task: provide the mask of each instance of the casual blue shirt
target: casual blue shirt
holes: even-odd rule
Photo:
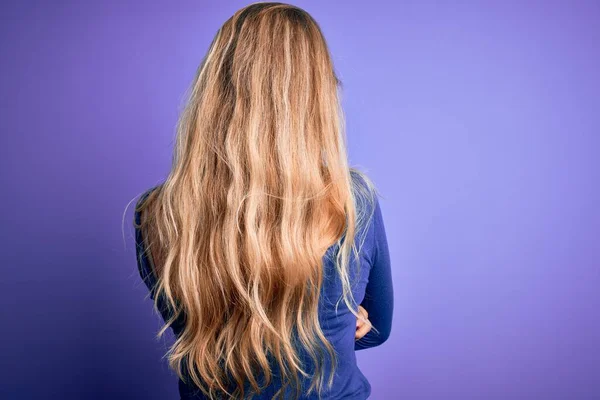
[[[371,390],[370,384],[357,365],[355,351],[377,346],[386,341],[390,333],[393,310],[393,293],[390,258],[382,214],[376,195],[373,210],[362,209],[368,215],[372,214],[372,218],[363,228],[362,234],[358,234],[356,241],[364,239],[360,252],[360,265],[358,271],[353,257],[349,268],[353,294],[355,301],[367,310],[369,320],[378,332],[372,330],[359,340],[355,341],[356,318],[349,310],[342,299],[339,303],[336,311],[336,304],[342,295],[342,284],[333,262],[337,248],[336,244],[328,249],[323,259],[324,277],[319,304],[319,318],[324,334],[336,350],[338,362],[333,385],[331,389],[324,388],[321,399],[326,400],[340,399],[353,400],[363,400],[369,397]],[[139,274],[150,291],[150,297],[154,300],[156,280],[144,249],[141,232],[136,228],[136,248]],[[182,400],[205,399],[201,391],[188,380],[187,384],[179,379],[179,391]],[[271,399],[281,385],[274,370],[274,379],[265,391],[253,398],[257,399]],[[183,328],[183,318],[179,318],[171,327],[176,336],[180,334]],[[165,321],[169,316],[165,302],[159,299],[158,307]],[[300,398],[303,400],[318,399],[318,395],[314,392]],[[139,205],[155,187],[145,192],[138,201]],[[139,226],[141,220],[139,212],[135,211],[135,223]],[[366,207],[367,202],[358,201],[357,208]],[[303,390],[309,387],[309,380],[304,380]],[[330,363],[326,362],[324,366],[325,371],[329,371]],[[302,357],[306,363],[310,364],[309,359]],[[352,173],[353,179],[357,179],[357,174]]]

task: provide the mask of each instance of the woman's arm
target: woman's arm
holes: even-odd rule
[[[371,267],[369,275],[369,280],[367,285],[364,299],[361,305],[368,311],[368,318],[372,325],[378,332],[372,329],[363,337],[355,342],[355,351],[377,346],[385,342],[389,336],[391,329],[393,310],[393,290],[391,268],[391,264],[385,228],[382,215],[377,196],[375,196],[375,201],[372,226],[373,232],[373,247],[371,259]]]

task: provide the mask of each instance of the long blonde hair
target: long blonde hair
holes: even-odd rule
[[[298,391],[301,377],[311,377],[310,392],[332,384],[336,353],[320,327],[318,316],[319,296],[323,279],[323,258],[327,250],[337,244],[335,264],[343,285],[343,301],[356,316],[349,275],[350,256],[359,257],[356,238],[362,216],[357,213],[356,183],[352,176],[354,170],[372,188],[369,178],[348,166],[343,117],[338,90],[340,85],[325,40],[315,19],[298,7],[280,3],[254,3],[238,11],[220,27],[198,71],[179,121],[172,168],[166,180],[135,209],[143,216],[141,225],[146,251],[150,254],[157,281],[155,301],[162,295],[173,314],[157,335],[161,336],[180,315],[185,315],[185,327],[167,353],[170,365],[184,381],[184,371],[209,398],[239,398],[259,392],[272,381],[271,360],[275,363],[283,383],[279,396],[289,384]],[[303,349],[315,365],[314,375],[308,372],[299,354]],[[323,365],[326,356],[332,360],[328,380]],[[257,378],[257,370],[265,375],[263,385]]]

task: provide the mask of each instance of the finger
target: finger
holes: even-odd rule
[[[359,306],[357,320],[357,328],[363,323],[365,322],[360,319],[360,317],[361,317],[365,319],[368,319],[368,315],[366,315],[366,311],[365,309]]]
[[[359,305],[357,315],[358,313],[357,320],[357,325],[356,323],[357,329],[364,324],[364,320],[363,322],[360,317],[365,318],[363,319],[368,320],[368,313],[361,305],[360,307]]]
[[[361,319],[359,319],[357,318],[356,326],[358,330],[361,327],[365,324],[365,321]]]
[[[364,317],[366,319],[368,319],[368,313],[366,309],[361,306],[359,306],[358,311],[358,313]]]
[[[364,325],[365,323],[366,322],[362,319],[357,318],[356,323],[356,328],[358,329]]]
[[[370,324],[365,323],[361,321],[361,325],[357,330],[355,334],[355,339],[357,340],[365,336],[371,329],[371,328]]]

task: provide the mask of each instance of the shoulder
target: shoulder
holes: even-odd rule
[[[368,222],[376,212],[379,206],[377,188],[371,179],[364,172],[351,167],[350,172],[352,180],[352,190],[355,202],[357,214],[357,218],[360,220],[364,219]]]
[[[141,219],[142,210],[146,208],[148,199],[151,195],[156,193],[161,185],[157,185],[150,188],[143,192],[140,196],[135,205],[134,210],[134,217],[136,230],[140,226],[142,217]]]
[[[161,186],[162,185],[159,185],[151,187],[142,193],[136,203],[136,210],[137,210],[143,207],[145,202],[148,198],[151,195],[155,194]]]
[[[350,171],[352,190],[355,197],[358,201],[372,203],[376,197],[377,191],[374,183],[365,172],[359,170],[355,168],[351,168]]]
[[[146,233],[148,219],[146,218],[145,211],[149,204],[150,196],[156,193],[156,189],[160,186],[155,186],[148,189],[141,194],[134,207],[134,219],[133,223],[135,232],[135,236],[136,250],[138,257],[142,263],[141,267],[145,269],[146,259],[150,256],[147,252],[147,240]]]
[[[147,244],[145,235],[142,231],[142,213],[148,204],[147,201],[150,196],[154,193],[158,186],[150,188],[141,194],[134,207],[134,218],[135,240],[136,254],[138,270],[141,278],[149,289],[153,288],[155,280],[151,266],[149,250],[146,244]]]
[[[369,177],[363,172],[353,168],[350,170],[352,179],[352,188],[356,209],[356,214],[357,234],[360,240],[366,247],[367,253],[371,254],[375,245],[374,238],[376,234],[378,221],[380,214],[377,188]]]

